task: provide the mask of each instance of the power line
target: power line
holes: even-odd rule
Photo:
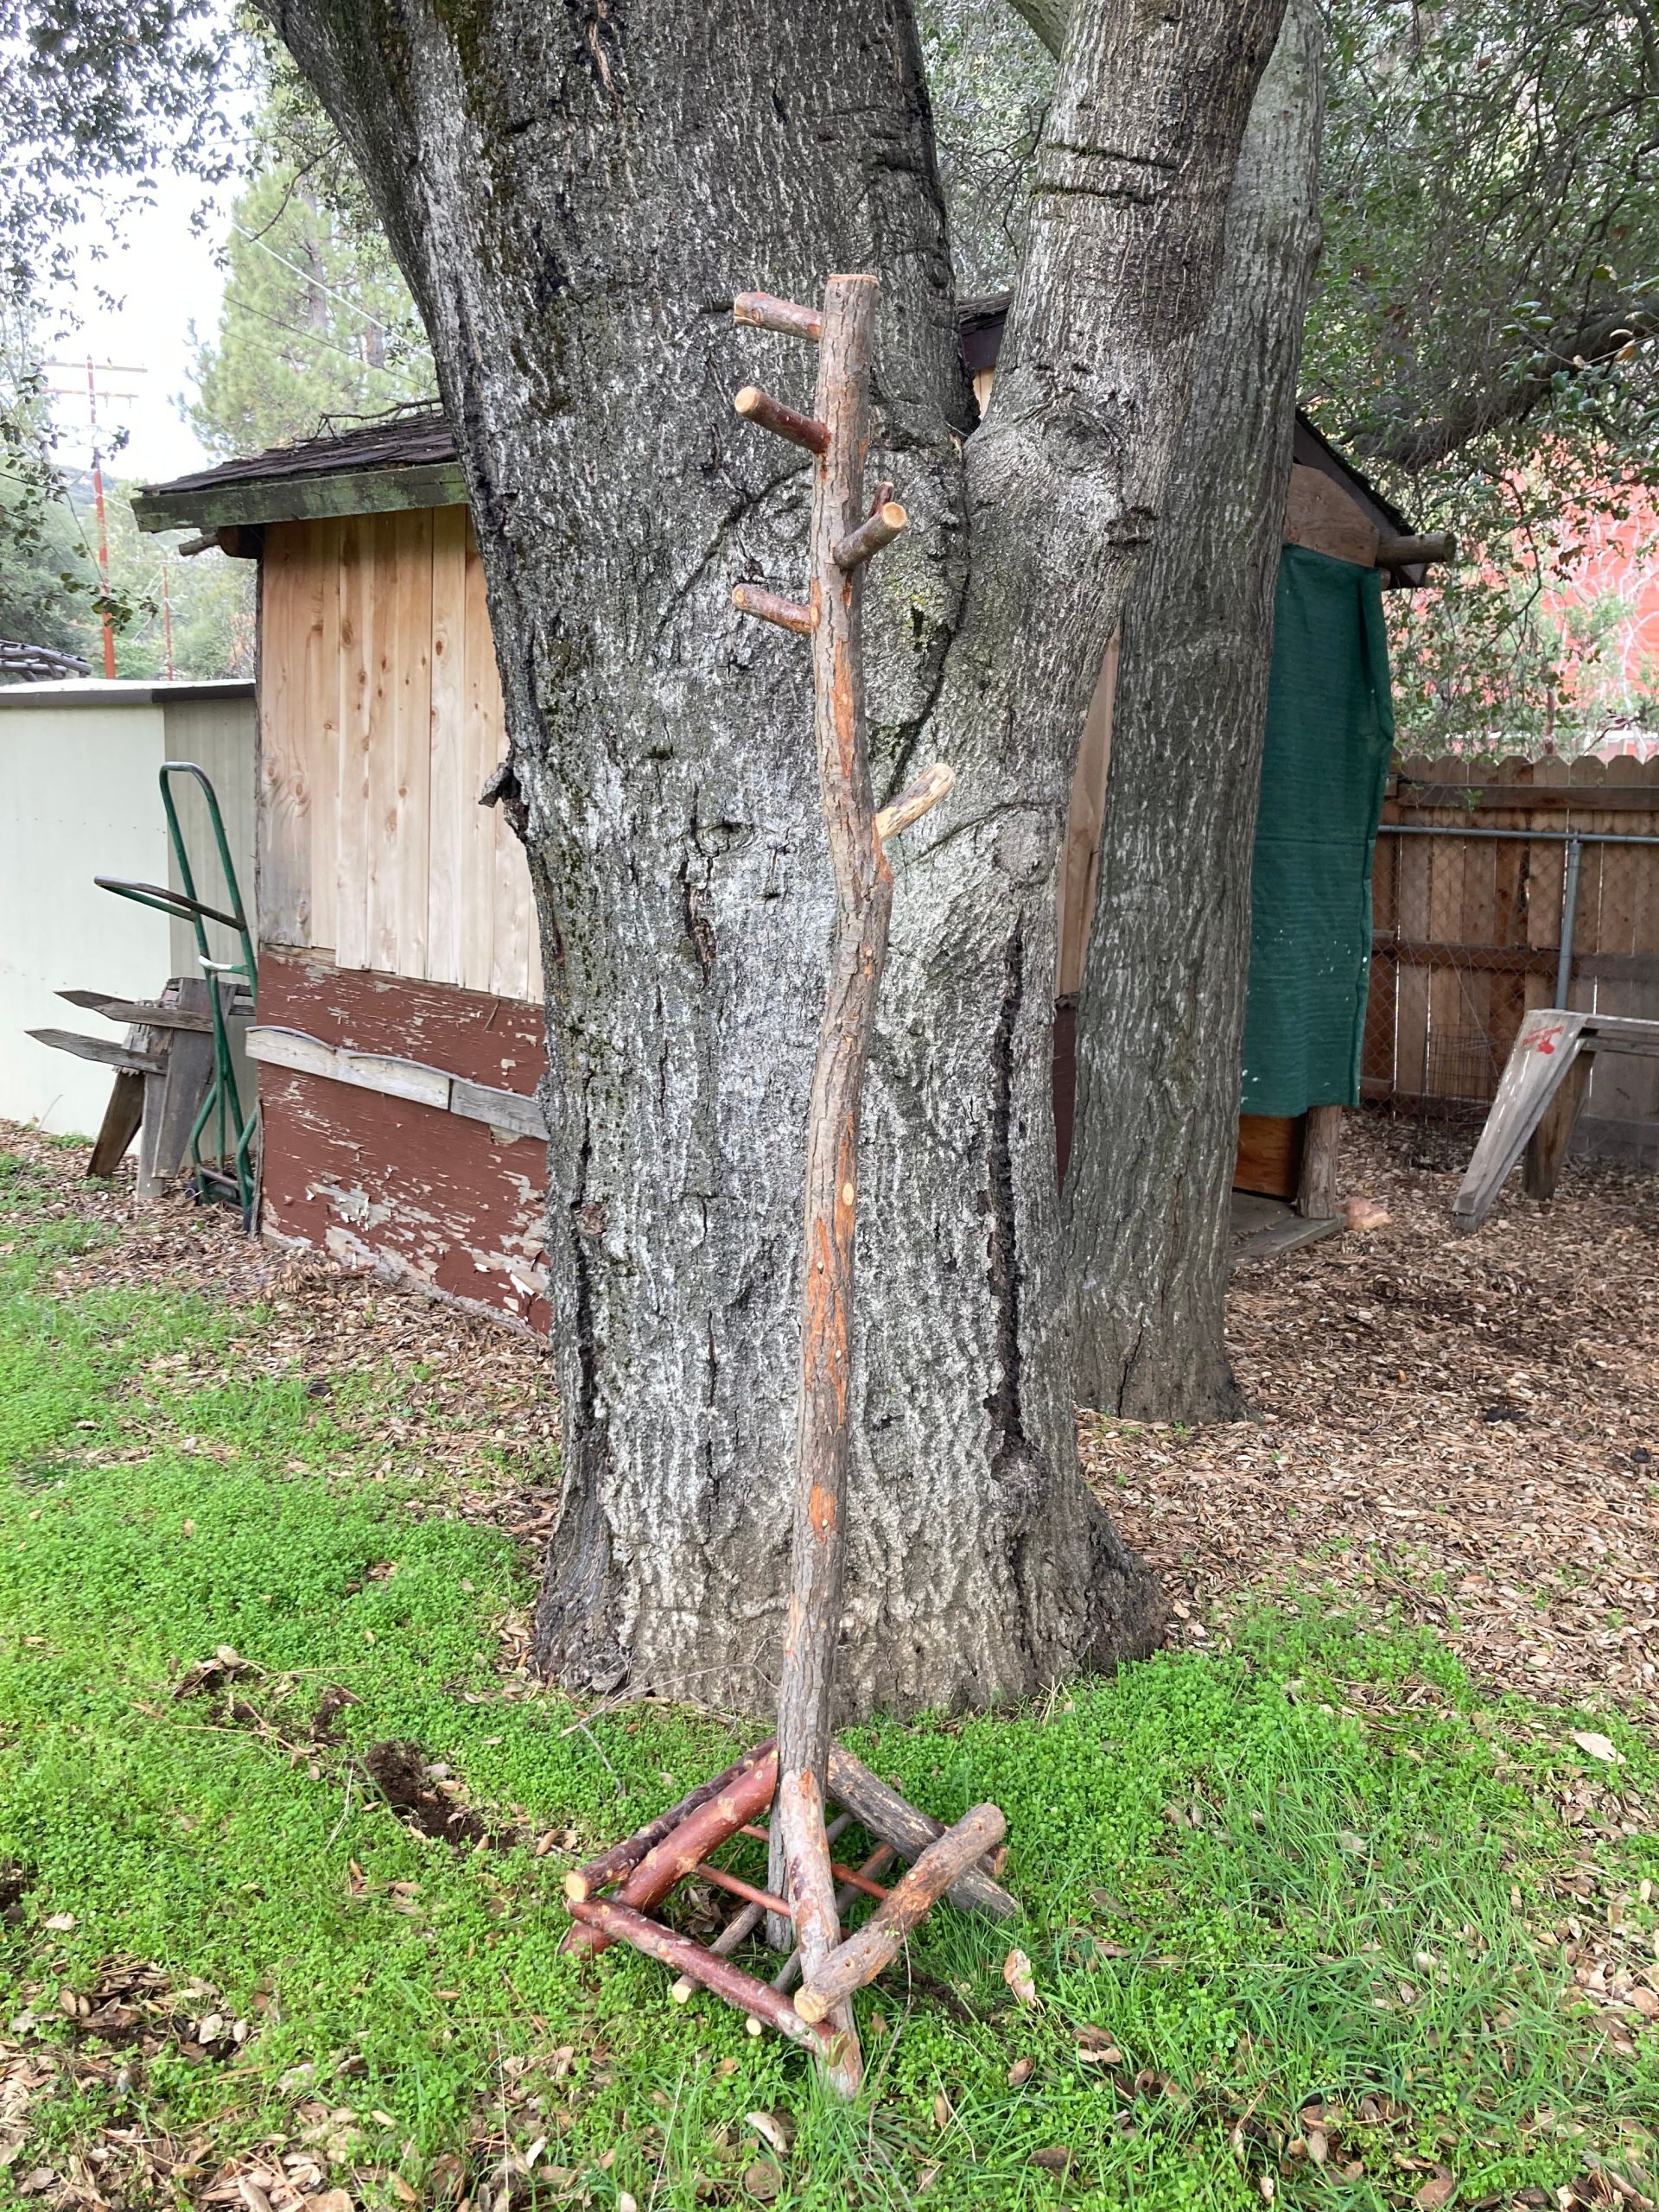
[[[320,291],[387,335],[391,334],[388,327],[354,301],[327,283],[313,271],[302,269],[279,253],[263,238],[233,220],[232,227],[237,234],[263,251],[306,285]]]

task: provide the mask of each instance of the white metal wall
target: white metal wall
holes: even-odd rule
[[[165,885],[170,878],[168,844],[156,778],[163,759],[200,757],[219,791],[245,899],[253,898],[251,841],[254,727],[252,686],[86,682],[0,687],[0,1118],[40,1124],[52,1133],[91,1135],[98,1128],[111,1087],[108,1071],[35,1043],[25,1032],[50,1026],[118,1039],[118,1030],[56,997],[60,987],[85,987],[134,997],[153,996],[171,974],[194,972],[194,960],[178,961],[168,917],[95,888],[99,874]],[[211,904],[219,890],[216,867],[198,887]],[[194,855],[205,846],[194,817],[186,817]]]

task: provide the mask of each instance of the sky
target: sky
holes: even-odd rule
[[[85,361],[90,353],[98,368],[99,389],[136,396],[109,400],[107,419],[129,431],[127,445],[114,456],[105,448],[106,472],[123,480],[157,481],[208,465],[210,459],[181,413],[180,400],[193,396],[191,323],[198,340],[215,336],[224,278],[214,257],[227,221],[223,208],[216,208],[199,233],[191,220],[206,197],[200,181],[166,175],[156,180],[154,206],[135,209],[124,223],[124,235],[100,262],[84,244],[78,254],[76,279],[54,289],[44,333],[51,360],[79,365],[50,370],[49,383],[74,389],[53,399],[60,463],[74,468],[90,463]],[[113,296],[113,307],[99,297],[100,289]],[[107,412],[100,399],[100,425]]]

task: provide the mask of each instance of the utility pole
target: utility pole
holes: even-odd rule
[[[101,615],[104,677],[112,682],[116,674],[114,632],[108,607],[110,573],[106,515],[98,423],[99,367],[89,356],[85,362],[97,530],[97,558],[105,604]],[[101,364],[104,372],[142,375],[148,372],[141,365]],[[103,395],[106,400],[137,397],[136,391],[112,391],[106,387]],[[55,396],[79,397],[78,391],[68,387],[48,387]],[[68,369],[80,365],[59,360],[42,364],[47,368]]]
[[[175,678],[170,600],[170,550],[164,548],[162,552],[162,572],[165,677],[169,683]]]

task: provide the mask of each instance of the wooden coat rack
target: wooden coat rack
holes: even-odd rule
[[[733,593],[739,610],[812,639],[815,741],[837,913],[810,1096],[805,1180],[801,1382],[795,1470],[790,1599],[776,1736],[565,1880],[566,1898],[575,1921],[565,1947],[596,1951],[619,1939],[677,1969],[677,1998],[698,1984],[807,2048],[843,2094],[859,2088],[862,2060],[849,1999],[897,1955],[907,1936],[938,1899],[1004,1918],[1019,1909],[998,1883],[1005,1821],[995,1805],[978,1805],[949,1830],[918,1812],[830,1738],[831,1690],[840,1617],[851,1390],[851,1342],[861,1097],[887,938],[893,884],[883,845],[945,796],[955,777],[943,763],[926,770],[888,808],[875,810],[868,766],[861,647],[862,569],[906,528],[906,513],[882,484],[866,509],[869,370],[878,283],[870,275],[830,276],[821,311],[757,292],[734,302],[737,324],[804,338],[819,346],[814,415],[804,416],[753,385],[736,395],[736,413],[814,455],[810,595],[803,603],[747,583]],[[743,1908],[709,1947],[651,1916],[679,1882],[690,1876],[741,1899]],[[714,1854],[738,1835],[768,1840],[771,1888],[761,1890],[715,1863]],[[762,1922],[788,1955],[770,1985],[729,1962]],[[856,1869],[832,1858],[831,1842],[855,1821],[877,1844]],[[867,1897],[875,1910],[843,1938],[841,1922]],[[878,1879],[900,1857],[912,1863],[890,1888]]]

